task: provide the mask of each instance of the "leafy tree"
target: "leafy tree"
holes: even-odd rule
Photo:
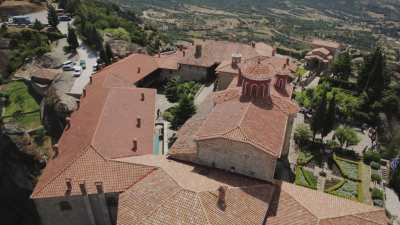
[[[70,49],[75,51],[79,46],[79,44],[77,36],[74,28],[70,26],[68,26],[68,30],[67,41],[69,45]]]
[[[171,79],[169,79],[165,87],[165,93],[168,100],[168,101],[172,102],[176,102],[179,101],[178,88],[178,87],[181,82],[179,77],[174,77]]]
[[[37,19],[36,19],[33,24],[32,28],[39,31],[43,29],[44,27],[44,25]]]
[[[340,126],[342,127],[338,127],[335,131],[334,136],[339,142],[341,146],[342,147],[346,147],[354,145],[357,145],[360,141],[360,139],[355,131],[351,128],[347,126]]]
[[[59,22],[56,10],[52,5],[48,5],[48,17],[47,15],[49,25],[50,25],[54,28],[56,28],[59,23]]]
[[[296,128],[294,134],[294,139],[298,142],[300,146],[304,145],[306,141],[310,140],[312,137],[312,132],[309,126],[305,124],[299,124]]]
[[[171,124],[172,128],[175,129],[176,129],[183,125],[192,115],[196,113],[196,108],[194,104],[194,99],[193,97],[189,95],[190,96],[185,96],[181,98],[175,112],[174,118]]]
[[[68,2],[68,0],[58,0],[58,8],[65,9],[66,9]]]
[[[332,72],[335,77],[344,80],[348,80],[352,72],[352,65],[351,58],[348,52],[346,50],[346,52],[339,54],[335,59],[332,66]]]

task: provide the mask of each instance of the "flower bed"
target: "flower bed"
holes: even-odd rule
[[[313,173],[309,171],[304,169],[301,167],[297,167],[296,170],[296,174],[295,183],[298,185],[306,187],[313,189],[317,189],[317,177],[313,175]]]
[[[335,190],[340,187],[344,184],[345,180],[335,179],[336,178],[326,179],[324,190],[325,188],[325,192],[330,192],[334,190]]]

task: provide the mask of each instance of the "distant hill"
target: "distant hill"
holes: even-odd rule
[[[203,38],[222,39],[246,42],[251,40],[262,41],[298,51],[303,51],[308,47],[305,41],[315,37],[334,40],[357,47],[363,50],[371,49],[378,41],[383,42],[392,48],[400,48],[400,42],[396,42],[400,37],[400,0],[271,0],[111,0],[121,7],[134,10],[145,19],[145,22],[164,30],[173,37],[177,39]]]

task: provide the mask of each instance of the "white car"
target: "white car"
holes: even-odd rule
[[[73,71],[74,70],[74,66],[72,64],[69,64],[65,65],[62,67],[64,71]]]
[[[73,76],[78,77],[81,75],[82,71],[82,67],[80,66],[74,66],[73,69],[74,69]]]

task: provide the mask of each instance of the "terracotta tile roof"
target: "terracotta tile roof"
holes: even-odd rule
[[[278,187],[279,192],[275,194],[274,202],[270,208],[268,214],[267,224],[288,224],[289,220],[294,222],[289,224],[308,225],[317,224],[324,225],[337,225],[341,224],[346,225],[359,225],[363,224],[380,225],[387,224],[387,219],[383,209],[371,206],[331,195],[325,193],[302,187],[293,184],[282,182]]]
[[[143,88],[114,88],[110,90],[105,102],[100,118],[91,143],[94,148],[102,154],[110,158],[118,158],[132,156],[136,155],[151,154],[153,150],[153,140],[155,125],[155,102],[156,90]],[[133,142],[136,141],[137,148],[133,150]]]
[[[77,160],[86,149],[94,143],[93,147],[100,147],[99,153],[106,158],[110,158],[122,156],[127,156],[128,149],[123,148],[132,144],[132,139],[136,136],[140,137],[144,134],[138,133],[136,129],[134,134],[129,130],[121,131],[122,128],[130,129],[136,118],[132,116],[129,123],[124,124],[120,119],[122,119],[121,114],[128,113],[133,116],[140,111],[143,121],[151,121],[154,115],[154,107],[155,102],[154,91],[150,90],[145,90],[146,107],[135,108],[131,105],[140,104],[140,100],[138,97],[144,90],[136,88],[132,85],[147,74],[155,71],[152,57],[143,55],[134,54],[120,61],[105,68],[93,76],[93,81],[85,89],[85,95],[81,98],[79,109],[72,114],[70,120],[71,126],[65,130],[58,144],[58,156],[49,161],[38,182],[33,193],[34,198],[38,191],[43,189],[53,180],[62,175],[63,171],[72,163]],[[111,146],[109,144],[105,144],[98,138],[106,137],[114,131],[112,130],[102,131],[114,125],[109,121],[113,118],[117,120],[111,122],[124,126],[117,128],[124,135],[133,135],[127,140],[118,139],[114,142],[111,142],[116,149],[104,149]],[[152,146],[152,138],[150,143],[144,144],[151,139],[138,140],[140,149],[147,146]],[[145,134],[150,135],[150,122],[145,122]],[[146,153],[152,150],[144,149],[138,152]],[[127,104],[128,98],[130,99],[129,106],[119,107]],[[142,69],[139,74],[137,70],[139,64]],[[131,90],[116,87],[125,87],[130,86]],[[74,178],[79,179],[79,172]],[[113,80],[108,77],[119,77]],[[110,110],[118,106],[118,110]],[[61,191],[60,196],[65,195]],[[132,151],[131,155],[137,154]],[[82,169],[86,166],[82,164]],[[121,82],[114,82],[117,80]]]
[[[61,71],[57,69],[39,68],[35,68],[30,72],[31,75],[31,79],[40,79],[44,80],[53,81],[56,77],[62,73]]]
[[[163,224],[172,225],[178,224],[185,225],[197,224],[202,225],[252,225],[267,224],[276,225],[334,225],[380,225],[387,224],[387,219],[384,210],[352,201],[285,182],[273,184],[244,177],[219,170],[179,162],[167,159],[162,156],[150,156],[146,155],[122,160],[133,163],[140,162],[146,165],[160,167],[120,195],[117,225]],[[218,203],[219,193],[217,189],[222,186],[226,186],[225,202],[226,206],[223,210]],[[215,177],[215,172],[221,173]],[[195,184],[203,187],[197,188]]]
[[[136,82],[141,80],[152,72],[156,71],[159,67],[156,61],[153,57],[147,55],[141,54],[133,54],[105,68],[93,76],[113,75],[111,78],[107,78],[104,82],[104,87],[108,88],[115,87],[120,87],[122,82],[126,86],[133,86]]]
[[[154,168],[149,166],[131,164],[108,160],[103,157],[92,147],[89,147],[84,151],[72,162],[67,165],[57,176],[41,188],[36,188],[31,198],[47,198],[51,197],[81,195],[80,184],[85,182],[86,189],[88,194],[92,194],[97,193],[95,182],[102,182],[104,192],[120,192],[124,191],[154,170]],[[67,179],[70,179],[72,189],[69,192],[66,183]]]
[[[153,57],[157,63],[159,68],[163,69],[176,70],[178,69],[178,63],[182,58],[183,60],[183,52],[181,51],[177,51],[173,52],[170,52],[162,53]]]
[[[140,163],[141,164],[160,168],[181,187],[187,190],[195,192],[212,191],[217,190],[222,185],[229,187],[237,187],[258,185],[265,184],[266,182],[250,178],[232,173],[228,173],[222,170],[205,167],[192,163],[177,161],[170,158],[166,158],[165,156],[149,155],[140,156],[121,159],[117,160],[119,161],[136,164]]]
[[[216,105],[203,124],[197,134],[197,140],[203,140],[213,138],[225,138],[245,142],[251,144],[275,157],[279,157],[283,146],[287,121],[289,114],[297,113],[298,107],[288,99],[278,96],[272,96],[272,102],[242,99],[240,96],[241,88],[236,88],[216,93]]]
[[[242,55],[243,59],[250,58],[257,56],[272,56],[274,51],[272,47],[263,43],[256,43],[254,47],[248,44],[244,44],[225,41],[204,40],[196,40],[193,45],[188,47],[185,51],[185,57],[178,62],[181,64],[194,65],[204,67],[209,67],[217,63],[220,63],[224,61],[231,61],[232,54],[239,53]],[[195,57],[196,45],[201,45],[202,50],[200,51],[202,52],[200,57]]]
[[[183,180],[176,181],[177,176],[170,176],[170,172],[164,172],[165,165],[163,169],[159,169],[147,176],[140,182],[134,185],[127,191],[120,196],[117,225],[133,224],[137,225],[144,224],[168,224],[174,225],[179,224],[185,225],[216,224],[230,224],[234,225],[251,224],[261,224],[266,214],[273,192],[274,186],[266,183],[247,186],[233,187],[227,186],[226,197],[226,209],[221,209],[218,204],[218,196],[219,194],[217,190],[220,186],[212,187],[213,189],[198,191],[193,191],[181,186]],[[217,178],[202,175],[212,183]],[[183,173],[191,173],[189,170]]]

